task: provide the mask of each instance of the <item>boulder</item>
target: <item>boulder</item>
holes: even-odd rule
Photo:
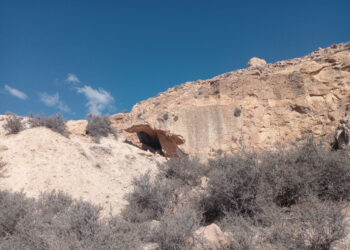
[[[251,58],[248,62],[248,67],[262,67],[266,65],[267,64],[265,60],[264,59],[256,58],[258,57],[255,57]]]
[[[143,245],[142,250],[160,250],[160,248],[159,244],[155,243],[147,243]]]
[[[215,224],[214,224],[209,225],[204,227],[201,227],[194,232],[192,240],[192,244],[191,249],[196,250],[218,250],[229,249],[230,243],[229,239],[227,237],[224,232],[221,231],[220,227]]]

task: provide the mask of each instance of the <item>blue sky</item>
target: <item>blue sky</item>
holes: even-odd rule
[[[350,41],[350,0],[286,1],[180,1],[138,1],[40,0],[0,0],[0,114],[9,111],[25,116],[31,112],[49,115],[60,112],[68,119],[82,119],[90,112],[103,114],[120,112],[125,109],[130,110],[134,104],[184,82],[210,78],[216,75],[246,67],[247,60],[254,56],[264,58],[268,63],[306,55],[320,47],[326,47],[336,43]]]

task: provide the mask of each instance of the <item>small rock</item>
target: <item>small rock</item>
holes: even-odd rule
[[[3,145],[0,145],[0,152],[7,151],[8,149],[8,147]]]
[[[160,250],[160,246],[156,243],[146,243],[145,246],[144,244],[142,249],[145,250]]]
[[[217,250],[228,249],[230,244],[230,242],[228,239],[227,235],[226,235],[221,231],[220,227],[213,223],[213,224],[210,225],[205,227],[201,227],[194,232],[192,242],[192,248],[190,249],[197,250]]]
[[[157,231],[159,230],[161,225],[159,221],[155,220],[153,220],[149,223],[149,227],[151,231]]]
[[[248,68],[251,67],[258,67],[265,66],[267,64],[265,60],[264,59],[256,58],[258,57],[255,57],[251,58],[248,62]]]

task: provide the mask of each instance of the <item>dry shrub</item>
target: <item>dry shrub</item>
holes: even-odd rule
[[[317,198],[308,198],[309,200],[290,208],[286,214],[282,217],[278,218],[275,223],[271,234],[269,237],[270,241],[280,249],[297,249],[306,250],[310,249],[321,250],[329,250],[332,243],[344,237],[344,227],[343,223],[344,217],[341,210],[342,206],[333,202],[325,201],[321,201]]]
[[[193,233],[200,225],[201,217],[199,213],[195,210],[189,207],[180,207],[173,213],[167,213],[162,216],[160,220],[160,225],[159,229],[155,234],[154,239],[159,245],[163,249],[189,249],[186,247],[186,243]]]
[[[7,113],[6,122],[3,126],[3,127],[8,133],[9,134],[16,134],[24,130],[24,127],[22,122],[23,118],[11,113]]]
[[[310,138],[300,145],[295,145],[289,149],[281,148],[280,150],[262,153],[260,159],[261,163],[260,166],[263,178],[263,188],[267,198],[271,197],[276,204],[282,206],[289,206],[295,204],[301,198],[311,194],[317,196],[322,200],[342,201],[350,199],[350,159],[348,151],[345,150],[331,151],[319,145]]]
[[[252,216],[258,209],[259,189],[261,176],[256,159],[250,155],[237,155],[235,156],[228,156],[212,160],[210,163],[212,170],[209,174],[208,195],[204,197],[201,202],[204,212],[205,222],[210,223],[223,217],[226,211],[228,211],[234,214]]]
[[[160,218],[164,214],[165,210],[173,207],[175,203],[176,205],[177,199],[176,191],[179,186],[177,182],[169,180],[163,175],[158,175],[152,178],[149,172],[133,180],[134,191],[130,193],[125,197],[130,204],[122,211],[123,216],[129,220],[138,222],[142,222],[150,220],[155,220]]]
[[[199,159],[195,158],[191,158],[187,156],[181,157],[176,157],[169,159],[166,163],[159,166],[160,169],[164,171],[166,177],[172,179],[176,179],[181,181],[185,184],[192,186],[198,185],[200,183],[200,179],[207,171],[205,164],[200,163]]]
[[[68,138],[68,134],[66,126],[66,122],[61,114],[57,114],[53,116],[47,117],[47,118],[42,115],[38,115],[34,116],[33,114],[30,114],[29,123],[31,128],[38,127],[46,127],[52,130],[53,131],[58,133]]]
[[[119,217],[114,217],[103,219],[99,219],[100,215],[100,208],[84,201],[74,200],[62,193],[56,193],[44,194],[37,200],[29,199],[20,193],[11,193],[0,190],[0,249],[107,249],[140,249],[142,244],[139,226],[135,224],[131,224]]]
[[[86,134],[92,137],[93,141],[99,144],[101,137],[106,137],[110,134],[113,134],[116,138],[117,134],[116,131],[111,127],[111,123],[110,119],[108,115],[103,116],[95,115],[89,115],[87,119],[88,120],[88,124],[86,130]]]

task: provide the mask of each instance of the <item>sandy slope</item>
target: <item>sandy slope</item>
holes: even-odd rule
[[[144,156],[145,152],[128,144],[122,142],[122,138],[116,140],[112,137],[103,139],[100,144],[92,143],[89,137],[74,134],[66,138],[46,128],[26,129],[17,135],[5,135],[4,131],[0,130],[0,154],[0,158],[8,164],[2,169],[2,177],[0,177],[0,189],[7,189],[17,191],[23,190],[28,196],[36,197],[43,191],[61,190],[77,198],[90,201],[95,204],[102,204],[105,214],[111,207],[114,214],[119,212],[126,202],[123,198],[124,194],[132,189],[131,180],[136,176],[148,170],[155,171],[157,161],[164,160],[159,156]],[[0,121],[1,128],[4,121]]]

